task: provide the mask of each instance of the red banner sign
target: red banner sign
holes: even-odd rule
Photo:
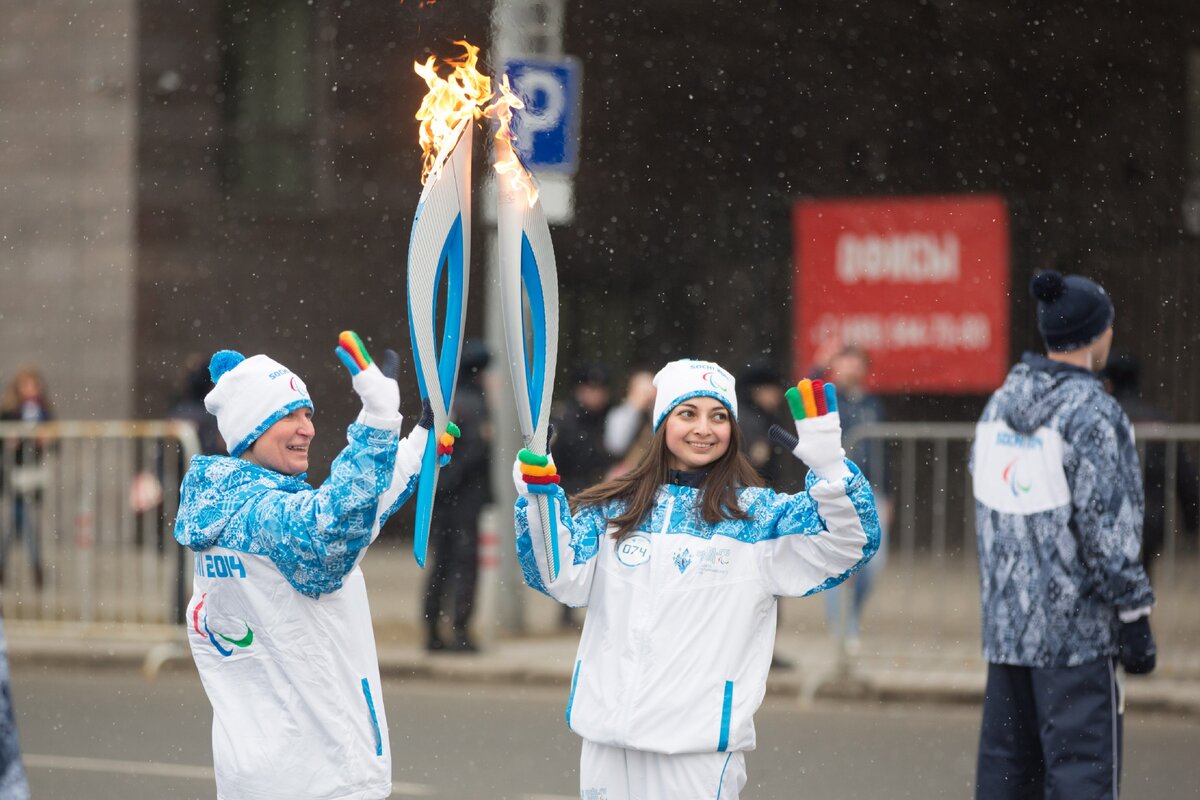
[[[820,343],[835,335],[843,344],[856,344],[870,353],[872,366],[869,384],[874,391],[958,394],[990,393],[1004,380],[1009,360],[1009,242],[1008,213],[1002,197],[967,195],[959,196],[797,202],[794,211],[794,348],[796,374],[808,368]]]

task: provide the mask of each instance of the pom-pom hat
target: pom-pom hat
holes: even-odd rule
[[[1074,275],[1064,276],[1054,270],[1039,272],[1031,281],[1030,292],[1038,301],[1038,328],[1049,351],[1062,352],[1079,349],[1091,343],[1112,325],[1115,313],[1111,299],[1099,284],[1085,277]]]
[[[218,427],[232,457],[240,456],[272,425],[298,408],[314,408],[303,381],[286,367],[265,355],[257,355],[247,358],[234,350],[222,350],[213,355],[208,369],[216,387],[205,397],[205,408],[217,417]]]
[[[726,406],[736,421],[738,409],[735,388],[735,380],[731,374],[714,362],[684,359],[668,363],[658,372],[653,381],[656,388],[656,396],[654,410],[654,431],[658,428],[673,409],[682,402],[693,397],[704,396],[715,398]]]

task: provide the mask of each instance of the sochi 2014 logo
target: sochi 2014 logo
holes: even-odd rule
[[[1032,490],[1033,482],[1025,473],[1021,459],[1018,457],[1009,462],[1002,471],[1002,479],[1006,484],[1014,497],[1018,497],[1022,494],[1027,494]]]

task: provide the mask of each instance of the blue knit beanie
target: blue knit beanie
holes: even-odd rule
[[[1064,276],[1053,270],[1036,273],[1030,284],[1030,292],[1038,301],[1038,328],[1049,351],[1060,352],[1075,350],[1090,344],[1112,325],[1115,313],[1111,299],[1099,284],[1085,277],[1074,275]]]

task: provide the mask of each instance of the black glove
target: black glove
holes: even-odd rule
[[[1131,622],[1121,624],[1119,630],[1119,659],[1126,672],[1130,674],[1147,674],[1153,671],[1156,665],[1156,645],[1152,634],[1148,615]]]
[[[431,430],[434,424],[434,413],[431,405],[428,399],[424,398],[422,401],[422,413],[418,421],[418,426]]]
[[[384,376],[393,380],[397,380],[399,372],[400,360],[398,353],[391,349],[384,350],[384,357],[380,365],[380,369]]]

